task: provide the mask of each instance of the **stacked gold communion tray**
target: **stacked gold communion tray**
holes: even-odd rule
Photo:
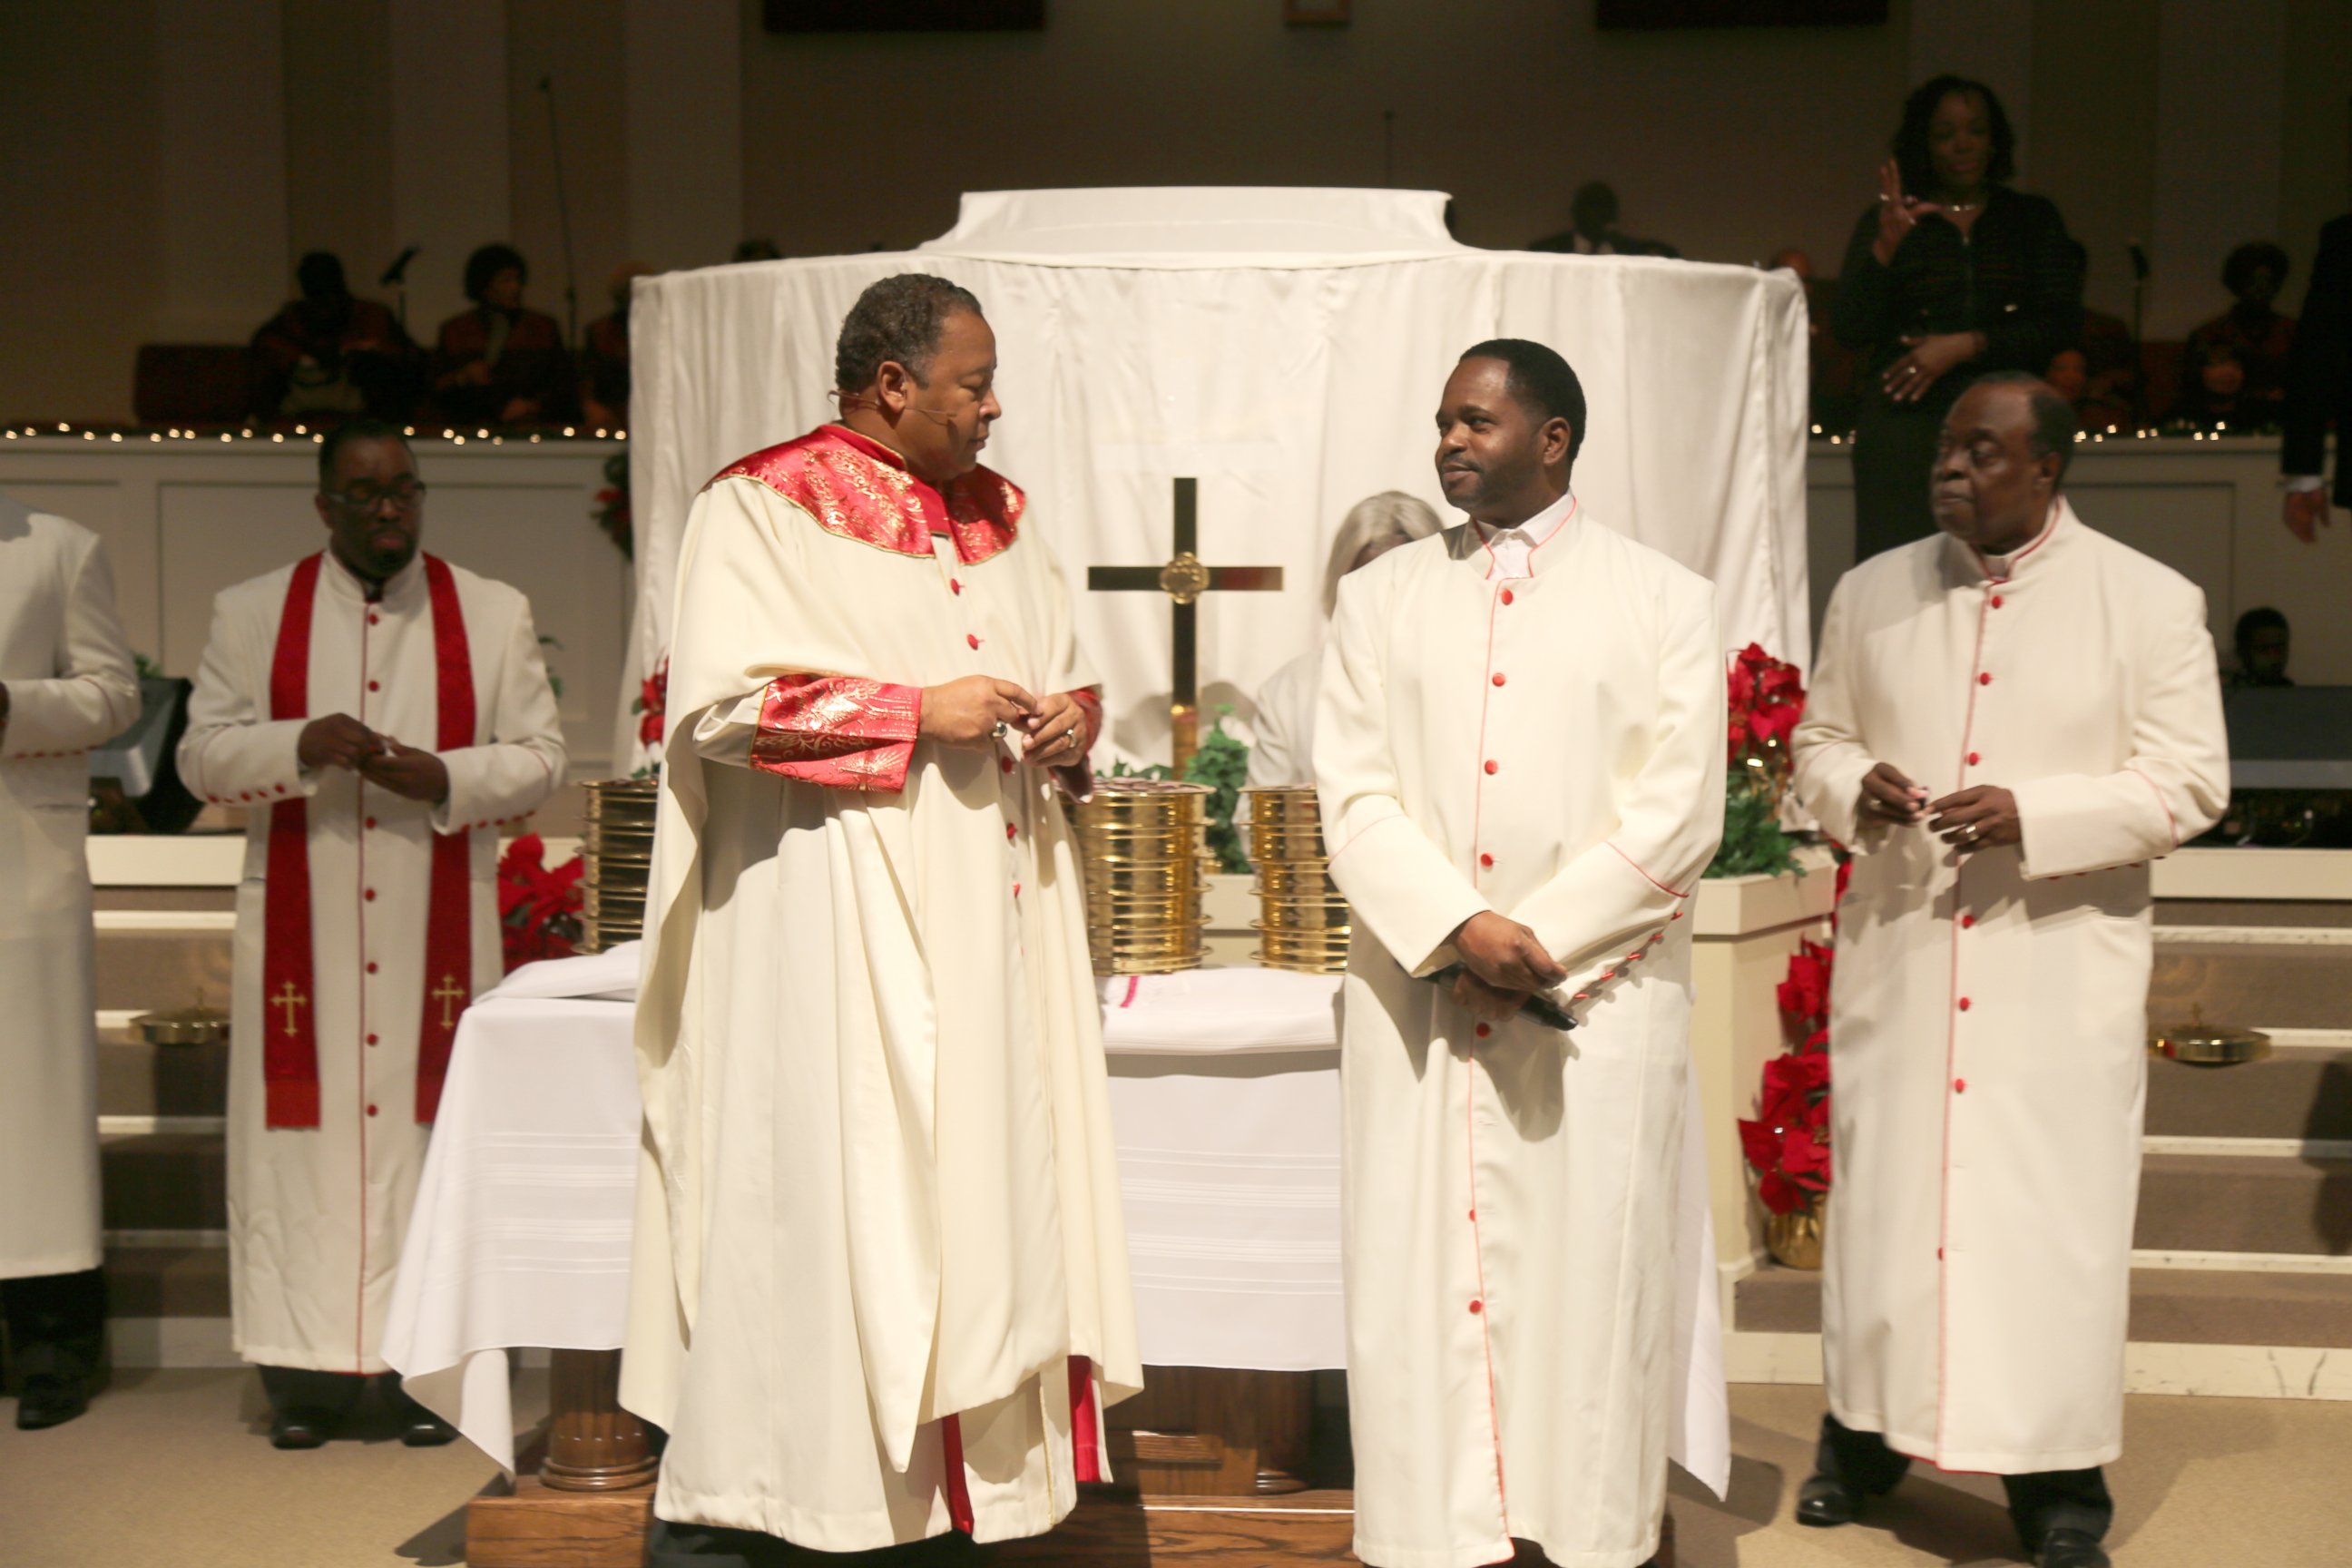
[[[655,827],[657,785],[653,780],[617,780],[589,784],[583,855],[584,863],[581,952],[593,954],[641,936]]]
[[[1095,972],[1099,975],[1160,973],[1196,968],[1201,964],[1206,858],[1203,842],[1205,785],[1141,778],[1097,778],[1092,798],[1074,813],[1087,889],[1087,931]]]
[[[1262,917],[1254,923],[1263,938],[1258,958],[1265,966],[1312,973],[1339,973],[1347,967],[1351,930],[1349,907],[1330,881],[1321,835],[1318,795],[1312,785],[1252,787],[1245,791],[1250,814],[1250,858],[1256,870]]]

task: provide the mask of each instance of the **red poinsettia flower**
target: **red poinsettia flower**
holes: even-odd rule
[[[633,710],[640,715],[638,739],[640,745],[657,750],[663,743],[666,710],[666,693],[668,662],[666,658],[650,676],[646,678]]]
[[[1765,1062],[1760,1077],[1758,1117],[1738,1122],[1743,1158],[1759,1174],[1759,1199],[1770,1213],[1784,1214],[1808,1207],[1830,1188],[1832,1171],[1831,1126],[1831,1068],[1828,1008],[1834,954],[1830,946],[1802,940],[1777,996],[1790,1049]]]
[[[585,868],[578,855],[551,870],[544,866],[544,842],[538,834],[520,836],[509,845],[499,862],[499,901],[505,969],[509,972],[526,963],[572,954],[582,900],[578,885]]]

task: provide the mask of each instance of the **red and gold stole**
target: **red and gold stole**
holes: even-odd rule
[[[296,798],[272,804],[264,898],[263,1000],[266,1124],[272,1129],[320,1126],[320,1102],[315,1007],[315,967],[307,799]],[[436,836],[432,851],[425,946],[425,989],[415,1097],[417,1121],[429,1124],[436,1115],[459,1015],[471,995],[470,830]],[[436,666],[436,750],[447,751],[473,744],[477,709],[467,637],[453,574],[446,563],[428,554],[424,562],[431,609]],[[324,554],[306,558],[292,573],[274,652],[270,680],[270,718],[275,721],[308,719],[311,624]]]

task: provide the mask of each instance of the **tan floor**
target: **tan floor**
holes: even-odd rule
[[[126,1373],[84,1419],[48,1433],[23,1434],[0,1424],[0,1563],[25,1568],[393,1568],[460,1562],[463,1507],[493,1469],[470,1446],[412,1452],[384,1436],[303,1454],[278,1454],[266,1445],[259,1387],[250,1373],[229,1372]],[[2347,1568],[2352,1552],[2352,1405],[2144,1397],[2130,1402],[2127,1457],[2109,1472],[2120,1511],[2112,1544],[2122,1568]],[[1743,1385],[1733,1389],[1735,1469],[1731,1501],[1719,1505],[1683,1480],[1673,1501],[1685,1568],[1970,1568],[2018,1561],[1996,1479],[1917,1472],[1863,1525],[1827,1532],[1800,1530],[1788,1514],[1794,1489],[1808,1469],[1819,1390]],[[543,1378],[526,1377],[517,1411],[533,1415]]]

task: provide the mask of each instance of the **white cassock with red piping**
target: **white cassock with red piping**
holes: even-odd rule
[[[1834,1185],[1824,1273],[1824,1353],[1829,1405],[1841,1421],[1948,1469],[2011,1474],[2099,1466],[2120,1455],[2126,1333],[2146,1081],[2146,1014],[2152,951],[2148,862],[2210,826],[2229,799],[2226,731],[2202,593],[2170,569],[2084,526],[2062,499],[2042,536],[2000,563],[1939,534],[1873,558],[1840,581],[1828,611],[1809,710],[1792,738],[1800,800],[1857,858],[1841,912],[1831,1016]],[[1862,778],[1885,760],[1937,798],[1971,785],[2003,785],[2016,796],[2023,843],[1958,857],[1927,830],[1861,819]]]
[[[1314,753],[1332,871],[1359,923],[1343,995],[1344,1235],[1359,1556],[1383,1568],[1466,1568],[1509,1558],[1512,1537],[1535,1541],[1561,1568],[1633,1568],[1656,1551],[1675,1394],[1675,1224],[1689,1071],[1690,898],[1720,838],[1726,666],[1710,584],[1658,553],[1606,529],[1566,499],[1499,556],[1470,524],[1396,550],[1343,580],[1325,667]],[[1580,1026],[1567,1036],[1521,1016],[1486,1029],[1422,976],[1455,961],[1448,938],[1466,918],[1489,909],[1531,926],[1570,973],[1555,996]]]
[[[249,1363],[352,1373],[384,1372],[379,1341],[438,1096],[432,1053],[445,1049],[466,1004],[503,973],[495,878],[500,824],[529,814],[562,784],[566,762],[558,712],[526,600],[514,589],[421,554],[383,585],[379,600],[329,552],[230,587],[219,594],[178,757],[183,781],[203,799],[248,811],[234,959],[228,1125],[228,1187],[234,1344]],[[341,769],[305,770],[297,756],[299,734],[311,719],[341,712],[404,744],[436,751],[447,769],[451,793],[439,806],[405,799]],[[445,736],[444,711],[472,714]]]

